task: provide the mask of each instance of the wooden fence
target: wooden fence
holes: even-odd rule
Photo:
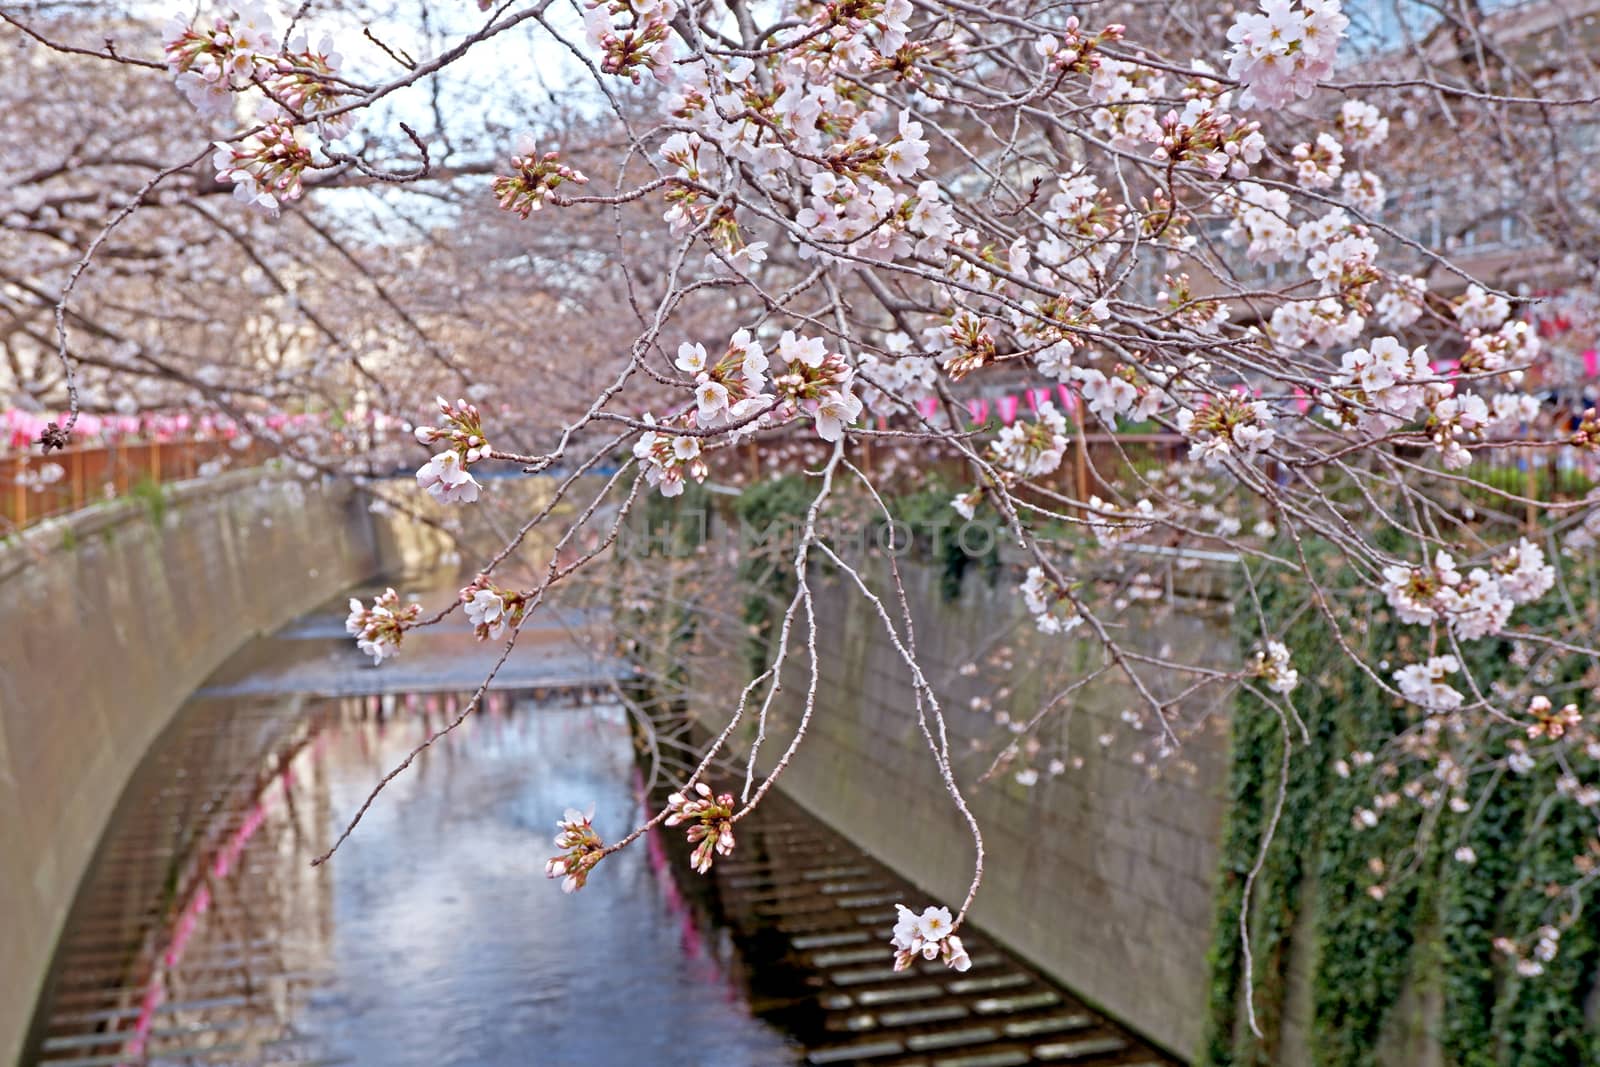
[[[46,457],[34,454],[0,455],[0,536],[41,520],[101,501],[201,475],[210,463],[230,469],[258,464],[272,453],[255,440],[242,450],[226,440],[151,441],[66,450]],[[1111,498],[1111,486],[1122,484],[1131,473],[1180,462],[1187,456],[1188,445],[1178,434],[1074,434],[1062,467],[1044,483],[1081,501],[1095,494]],[[1593,458],[1569,449],[1514,448],[1490,450],[1464,474],[1526,499],[1524,521],[1532,529],[1539,509],[1532,502],[1582,498],[1600,476]],[[951,454],[917,465],[921,474],[940,472],[956,485],[970,481],[970,472],[959,458]],[[726,474],[736,484],[760,481],[764,474],[755,442],[745,445],[746,461],[734,464]],[[871,471],[875,446],[868,442],[860,458]]]
[[[254,440],[242,449],[223,439],[130,442],[104,447],[70,448],[50,455],[22,454],[0,456],[0,535],[18,530],[38,521],[133,492],[141,492],[166,483],[198,477],[209,471],[209,465],[231,469],[258,464],[271,454],[267,448]]]

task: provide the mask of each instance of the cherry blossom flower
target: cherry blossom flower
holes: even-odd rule
[[[491,450],[482,430],[481,415],[477,407],[463,399],[452,403],[439,396],[435,402],[443,418],[441,426],[418,426],[413,433],[417,441],[427,446],[446,441],[448,449],[433,456],[417,473],[418,484],[441,503],[471,503],[478,499],[481,486],[468,470],[468,466],[489,456]]]
[[[819,338],[804,338],[787,330],[780,338],[777,355],[786,365],[784,371],[772,380],[778,398],[792,410],[797,409],[813,416],[818,437],[830,442],[839,440],[845,429],[859,419],[864,404],[853,392],[854,369],[839,355],[828,352],[824,341]]]
[[[1023,478],[1041,477],[1059,468],[1068,442],[1065,419],[1051,402],[1045,401],[1039,405],[1034,422],[1019,421],[1003,428],[991,448],[995,461],[1012,473]]]
[[[1546,563],[1543,550],[1524,536],[1516,545],[1494,561],[1494,567],[1500,584],[1506,595],[1517,604],[1526,604],[1540,598],[1554,586],[1556,577],[1554,567]]]
[[[1318,81],[1331,73],[1340,39],[1348,24],[1337,0],[1260,0],[1260,13],[1240,12],[1227,34],[1234,47],[1229,55],[1228,75],[1246,86],[1240,102],[1246,106],[1281,108],[1297,97],[1308,97]]]
[[[947,908],[930,906],[919,914],[900,904],[896,904],[898,919],[893,929],[891,943],[895,951],[894,970],[901,971],[909,968],[918,957],[927,960],[941,959],[951,969],[962,972],[970,970],[971,962],[959,937],[955,935],[951,914]]]
[[[1299,184],[1310,189],[1329,189],[1343,172],[1343,147],[1337,139],[1325,132],[1317,135],[1315,142],[1304,142],[1297,145],[1291,150],[1291,158],[1295,164],[1296,177]]]
[[[1442,610],[1448,617],[1452,631],[1459,640],[1473,640],[1499,632],[1504,628],[1515,605],[1503,592],[1501,584],[1484,568],[1474,568],[1462,582],[1439,591],[1438,599]]]
[[[480,588],[473,591],[464,601],[466,613],[476,627],[483,627],[491,637],[498,637],[504,630],[504,599],[490,588]]]
[[[390,587],[369,606],[352,597],[349,602],[350,613],[346,621],[346,631],[357,638],[358,648],[373,657],[374,665],[398,653],[405,631],[415,620],[420,613],[420,606],[416,604],[401,606],[398,594]]]
[[[1382,591],[1402,622],[1426,625],[1445,617],[1457,639],[1472,640],[1502,631],[1515,605],[1538,599],[1554,585],[1554,568],[1545,563],[1543,551],[1525,538],[1494,561],[1491,569],[1475,568],[1463,579],[1451,555],[1442,551],[1436,553],[1433,566],[1416,568],[1398,564],[1384,567]]]
[[[729,393],[727,387],[716,381],[707,380],[699,383],[696,387],[697,416],[702,425],[712,425],[718,417],[725,413],[729,406]]]
[[[1413,418],[1422,408],[1428,397],[1426,383],[1433,379],[1426,349],[1419,346],[1409,351],[1392,336],[1374,339],[1368,349],[1354,349],[1343,354],[1340,370],[1330,377],[1331,392],[1322,398],[1331,421],[1375,433],[1389,432]]]
[[[1510,313],[1510,306],[1507,300],[1497,294],[1491,294],[1479,285],[1471,284],[1455,304],[1454,314],[1463,327],[1468,329],[1491,330],[1500,326]]]
[[[1461,578],[1451,554],[1441,551],[1436,554],[1433,567],[1414,568],[1403,565],[1386,566],[1382,573],[1384,581],[1383,590],[1390,606],[1394,608],[1402,622],[1417,624],[1430,624],[1437,616],[1437,600],[1441,592],[1460,584]]]
[[[928,163],[929,144],[922,137],[922,124],[911,120],[909,112],[902,112],[899,121],[899,136],[887,146],[884,152],[883,169],[888,176],[899,181],[908,181]]]
[[[1037,629],[1044,633],[1061,634],[1068,632],[1080,625],[1083,620],[1075,605],[1065,591],[1038,566],[1032,566],[1028,571],[1020,588],[1027,608],[1034,618]]]
[[[417,471],[416,475],[419,486],[428,491],[439,503],[473,503],[479,498],[481,485],[466,468],[460,454],[454,450],[437,453]]]
[[[1257,652],[1253,666],[1253,673],[1264,680],[1267,688],[1284,695],[1292,693],[1298,686],[1299,674],[1291,665],[1290,652],[1283,643],[1275,640],[1268,640],[1264,651]]]
[[[1410,665],[1394,672],[1392,677],[1405,699],[1429,711],[1452,711],[1463,703],[1463,696],[1443,680],[1461,669],[1459,662],[1453,655],[1432,656],[1424,663]]]
[[[680,370],[690,374],[698,374],[704,371],[706,366],[707,354],[703,344],[685,342],[680,345],[675,365]]]
[[[1139,397],[1138,389],[1122,375],[1114,374],[1108,377],[1094,368],[1076,368],[1072,375],[1081,383],[1080,390],[1085,403],[1092,412],[1110,427],[1115,428],[1119,416],[1130,414]]]
[[[814,417],[818,435],[825,441],[833,442],[839,440],[845,428],[851,425],[860,417],[863,406],[861,400],[851,393],[834,390],[824,393],[817,403]]]
[[[1477,394],[1455,394],[1453,385],[1446,383],[1429,387],[1429,412],[1427,429],[1435,449],[1440,453],[1442,464],[1448,469],[1462,469],[1471,463],[1471,455],[1462,442],[1482,440],[1491,421],[1491,416],[1486,402]]]
[[[1422,314],[1427,286],[1425,279],[1407,275],[1397,275],[1390,279],[1393,288],[1380,297],[1376,306],[1377,317],[1386,325],[1395,329],[1403,329],[1416,321]]]
[[[1290,201],[1287,191],[1262,186],[1255,182],[1243,181],[1234,187],[1225,201],[1231,212],[1232,220],[1224,233],[1224,239],[1236,244],[1247,244],[1246,255],[1252,262],[1271,263],[1286,258],[1297,250],[1297,231],[1290,221]]]
[[[650,429],[643,432],[633,447],[633,455],[644,464],[647,481],[658,488],[664,497],[676,497],[683,492],[686,476],[702,483],[709,471],[700,456],[700,447],[697,440]],[[643,420],[652,427],[656,425],[654,417],[647,413]],[[684,445],[677,444],[685,439],[691,443]]]
[[[249,87],[255,77],[269,73],[276,56],[276,34],[271,20],[259,5],[243,4],[229,7],[209,20],[188,21],[178,15],[168,23],[164,36],[164,50],[168,67],[177,78],[177,85],[203,116],[220,116],[230,112],[234,91]]]
[[[1340,180],[1341,195],[1350,206],[1368,216],[1377,216],[1385,206],[1386,200],[1385,187],[1380,177],[1372,171],[1360,170],[1346,170]]]
[[[1345,143],[1354,150],[1375,149],[1387,139],[1389,131],[1389,120],[1371,103],[1356,99],[1345,100],[1341,106],[1338,119],[1338,126]]]
[[[474,582],[460,591],[459,598],[479,640],[498,639],[520,624],[528,604],[521,594],[498,587],[485,576],[479,576]]]

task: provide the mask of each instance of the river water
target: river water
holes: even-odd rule
[[[563,809],[595,805],[594,823],[609,840],[640,821],[642,783],[625,715],[597,682],[615,669],[583,616],[553,614],[521,644],[483,705],[393,780],[327,865],[312,867],[376,783],[432,731],[455,718],[495,654],[461,628],[409,642],[398,659],[372,670],[342,634],[342,601],[250,646],[185,705],[131,780],[73,907],[23,1065],[212,1064],[761,1067],[799,1062],[994,1067],[1025,1063],[1168,1063],[974,934],[966,939],[976,966],[966,977],[931,966],[891,974],[884,939],[895,899],[916,899],[912,890],[777,795],[741,827],[739,851],[706,880],[686,871],[681,841],[654,835],[608,859],[579,893],[566,895],[543,872]]]
[[[613,857],[581,893],[566,895],[543,874],[557,819],[566,806],[592,804],[601,827],[632,826],[642,812],[626,719],[620,708],[570,687],[590,666],[580,656],[550,656],[555,637],[529,642],[539,653],[511,664],[511,678],[550,684],[544,688],[500,691],[387,787],[354,834],[324,867],[310,867],[376,782],[431,730],[454,717],[471,695],[464,691],[320,697],[284,689],[297,677],[329,689],[371,688],[390,677],[482,677],[463,632],[378,670],[364,669],[339,634],[337,604],[246,653],[209,691],[186,705],[131,782],[69,921],[31,1062],[67,1065],[131,1063],[590,1064],[745,1064],[791,1062],[795,1042],[754,1018],[726,969],[731,947],[701,935],[656,851],[635,847]]]

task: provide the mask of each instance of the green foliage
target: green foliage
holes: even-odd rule
[[[816,483],[798,474],[789,474],[747,487],[736,500],[732,510],[739,523],[740,547],[739,582],[744,593],[743,620],[748,629],[746,655],[753,675],[765,670],[771,644],[785,609],[795,592],[795,575],[787,563],[797,544],[796,538],[816,494]]]
[[[1581,469],[1560,467],[1539,463],[1529,468],[1506,464],[1472,463],[1462,474],[1476,484],[1463,485],[1463,494],[1468,500],[1493,509],[1513,509],[1518,506],[1515,501],[1507,501],[1505,494],[1542,500],[1572,500],[1582,498],[1595,484]]]
[[[838,483],[819,520],[825,536],[832,530],[844,534],[846,541],[929,557],[939,564],[941,592],[947,600],[957,599],[969,567],[976,566],[992,581],[1000,570],[999,547],[1006,535],[1003,527],[990,508],[965,521],[950,503],[956,491],[934,477],[916,491],[902,495],[886,495],[882,501],[895,525],[892,529],[875,501]],[[806,514],[818,490],[817,480],[793,473],[745,488],[731,507],[741,538],[740,583],[745,592],[743,618],[750,632],[747,654],[753,672],[765,669],[771,642],[795,590],[791,561]],[[825,574],[827,562],[813,556],[813,570]]]
[[[1291,724],[1290,778],[1280,823],[1266,854],[1249,910],[1256,1014],[1266,1036],[1258,1041],[1243,1023],[1243,957],[1239,931],[1245,880],[1255,861],[1276,800],[1285,732],[1276,710],[1242,689],[1234,709],[1229,794],[1215,921],[1208,1026],[1197,1062],[1215,1067],[1278,1063],[1279,1018],[1287,995],[1287,952],[1312,953],[1311,1028],[1306,1040],[1317,1067],[1364,1067],[1378,1063],[1380,1036],[1403,989],[1427,966],[1441,985],[1445,1008],[1435,1036],[1455,1067],[1551,1067],[1600,1063],[1600,1045],[1584,1024],[1583,1008],[1600,954],[1600,922],[1584,913],[1562,936],[1560,953],[1537,978],[1519,979],[1491,945],[1497,934],[1525,935],[1551,919],[1549,887],[1574,880],[1573,860],[1595,836],[1592,817],[1572,801],[1555,799],[1555,769],[1474,783],[1473,795],[1485,798],[1471,816],[1403,801],[1370,829],[1357,826],[1352,813],[1371,803],[1375,785],[1364,771],[1341,777],[1330,769],[1355,752],[1374,752],[1412,719],[1408,708],[1387,694],[1336,645],[1323,610],[1286,585],[1261,588],[1259,618],[1242,589],[1236,625],[1242,648],[1258,647],[1265,633],[1285,642],[1303,674],[1293,705],[1309,732],[1309,741]],[[1361,590],[1349,571],[1324,550],[1317,564],[1330,583],[1326,603],[1356,654],[1370,664],[1407,648],[1420,631],[1395,623],[1381,599]],[[1513,645],[1507,638],[1466,643],[1466,668],[1485,681],[1507,670]],[[1519,609],[1519,621],[1541,626],[1563,607],[1553,597]],[[1300,918],[1308,919],[1312,944],[1291,943]],[[1473,848],[1476,863],[1457,862],[1453,854],[1462,844]],[[1571,683],[1575,665],[1551,684]],[[1398,865],[1410,873],[1391,878]]]
[[[162,484],[145,475],[128,488],[128,496],[143,506],[151,523],[157,527],[162,526],[170,505]]]
[[[709,495],[702,486],[690,483],[679,497],[669,499],[651,491],[636,507],[631,520],[628,555],[661,555],[673,560],[687,557],[698,548],[709,521]],[[676,651],[689,645],[695,636],[698,614],[688,601],[693,592],[680,586],[673,567],[660,568],[658,574],[673,575],[673,584],[653,607],[632,610],[618,603],[612,610],[631,612],[630,631],[648,635],[649,652],[635,650],[635,654],[649,657],[654,684],[672,692],[680,691],[687,679],[686,665]]]
[[[968,567],[977,565],[988,580],[993,581],[1000,570],[999,546],[1006,535],[1002,524],[991,508],[983,507],[972,520],[965,520],[953,507],[951,501],[957,491],[934,478],[913,493],[885,498],[885,506],[900,526],[896,533],[902,537],[909,533],[914,539],[913,548],[936,561],[941,569],[941,594],[947,602],[958,599]],[[893,544],[887,530],[877,540],[882,545]],[[875,519],[875,530],[887,524],[879,514]]]

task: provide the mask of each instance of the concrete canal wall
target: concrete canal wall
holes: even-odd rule
[[[14,1062],[67,911],[104,826],[134,766],[183,701],[225,658],[253,636],[272,631],[342,588],[375,574],[379,560],[373,527],[361,499],[347,487],[325,487],[255,470],[170,487],[161,496],[117,501],[42,524],[0,545],[0,858],[0,1063]]]
[[[983,785],[971,784],[990,763],[998,736],[995,711],[1037,709],[1057,685],[1100,664],[1086,640],[1038,634],[1008,576],[992,584],[971,567],[957,598],[946,597],[935,565],[902,562],[918,650],[943,698],[955,767],[985,834],[987,874],[972,917],[992,936],[1114,1017],[1185,1058],[1199,1045],[1205,1014],[1208,966],[1227,767],[1227,714],[1220,707],[1156,773],[1152,725],[1134,731],[1121,716],[1142,703],[1126,683],[1099,680],[1070,699],[1071,710],[1040,736],[1077,768],[1026,787],[1008,773]],[[780,781],[787,794],[930,894],[928,900],[957,905],[966,893],[974,852],[969,832],[944,790],[917,722],[912,681],[880,621],[837,578],[817,582],[819,681],[817,707],[804,743]],[[1223,666],[1237,657],[1222,602],[1195,597],[1177,611],[1135,617],[1124,638],[1138,650],[1180,649],[1180,659]],[[691,661],[691,708],[721,722],[749,673],[736,623],[737,602],[713,610]],[[806,681],[802,669],[787,673],[761,761],[767,765],[792,735]],[[971,702],[1000,694],[991,707]]]
[[[233,653],[255,637],[272,632],[350,586],[387,574],[419,572],[452,562],[457,553],[482,559],[553,492],[553,479],[495,479],[478,508],[444,513],[403,478],[394,484],[408,511],[377,505],[349,484],[311,482],[259,468],[171,486],[44,522],[0,543],[0,1065],[15,1062],[68,909],[108,819],[135,766],[181,704]],[[549,545],[530,538],[527,551],[537,554]]]

